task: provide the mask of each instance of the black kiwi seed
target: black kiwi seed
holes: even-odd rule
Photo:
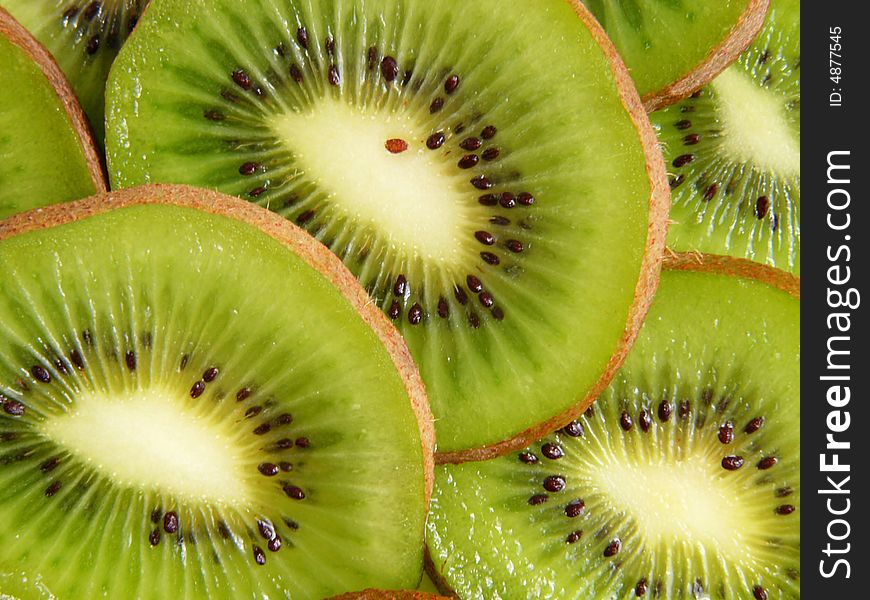
[[[276,533],[273,525],[269,522],[265,520],[261,520],[257,520],[258,529],[261,535],[264,539],[269,540],[275,537]]]
[[[491,139],[496,135],[497,131],[495,126],[490,125],[485,127],[480,134],[482,138],[487,140]]]
[[[448,318],[449,314],[449,305],[447,301],[444,297],[440,297],[438,302],[437,309],[438,315],[442,318]]]
[[[403,274],[399,274],[396,280],[393,288],[393,292],[395,296],[402,297],[406,294],[408,286],[407,285],[407,279]]]
[[[707,202],[711,201],[715,196],[718,191],[718,184],[714,183],[707,187],[704,193],[703,198],[704,201]]]
[[[453,94],[458,87],[460,83],[460,79],[458,75],[452,73],[446,80],[444,86],[445,92],[448,94]]]
[[[570,502],[565,508],[565,512],[566,516],[570,518],[574,518],[578,516],[584,512],[585,508],[585,503],[582,499],[578,499]]]
[[[83,359],[81,355],[77,350],[73,349],[69,354],[70,360],[75,367],[80,371],[83,371],[85,367]]]
[[[642,579],[638,581],[635,587],[635,597],[641,597],[645,595],[647,591],[647,583],[646,579]]]
[[[256,435],[263,435],[267,433],[271,430],[271,424],[267,423],[263,423],[257,427],[252,431]]]
[[[740,456],[730,455],[732,456],[727,456],[722,459],[721,464],[724,469],[731,471],[737,470],[743,466],[744,462],[744,458]]]
[[[468,297],[464,289],[457,285],[454,285],[454,295],[456,299],[460,304],[465,305],[468,301]]]
[[[390,82],[394,81],[398,75],[399,69],[396,59],[390,56],[385,56],[381,62],[381,73],[386,80]]]
[[[763,417],[756,417],[751,420],[744,428],[744,433],[751,434],[758,431],[764,424],[765,421]]]
[[[789,515],[793,513],[796,509],[793,505],[787,504],[778,506],[775,510],[776,514],[786,516],[784,515]]]
[[[324,45],[326,52],[330,55],[334,55],[335,47],[335,41],[332,35],[328,35],[325,41]]]
[[[500,196],[495,194],[486,194],[479,196],[478,200],[481,205],[488,206],[494,206],[498,204]]]
[[[603,553],[604,556],[609,558],[614,556],[620,551],[621,547],[621,542],[618,538],[614,538],[610,543],[605,549]]]
[[[505,192],[501,194],[499,200],[499,204],[504,208],[510,209],[516,206],[516,197],[509,192]]]
[[[77,15],[80,9],[77,5],[73,5],[64,12],[62,16],[62,21],[64,28],[68,23],[69,21]]]
[[[647,410],[641,410],[639,414],[638,421],[642,431],[647,432],[651,428],[652,420]]]
[[[90,21],[100,12],[101,2],[95,1],[89,4],[85,9],[83,14],[86,19]]]
[[[675,158],[672,163],[675,168],[680,168],[689,164],[694,161],[695,157],[693,154],[684,154]]]
[[[99,34],[94,34],[88,41],[86,45],[86,50],[87,54],[92,55],[96,53],[99,50],[101,42],[101,38]]]
[[[277,449],[288,449],[293,447],[293,440],[286,438],[284,438],[277,441],[275,445]]]
[[[315,216],[315,210],[306,210],[297,217],[296,224],[303,225],[307,223]]]
[[[33,377],[38,381],[43,383],[47,383],[51,382],[51,375],[45,368],[40,365],[35,365],[31,367],[30,371]]]
[[[556,444],[548,442],[542,445],[541,451],[544,456],[549,459],[554,460],[558,460],[564,456],[564,451],[562,447]]]
[[[770,202],[768,196],[761,196],[756,200],[755,209],[755,214],[758,219],[763,219],[766,215],[769,209]]]
[[[771,468],[778,463],[778,458],[774,456],[769,456],[761,459],[757,464],[757,469],[762,470],[766,470]]]
[[[218,376],[219,372],[218,367],[210,367],[203,373],[202,380],[208,383],[213,381]]]
[[[277,417],[275,421],[276,426],[281,426],[290,424],[293,420],[293,416],[289,413],[285,413]]]
[[[388,310],[388,316],[393,320],[397,320],[401,312],[401,304],[397,301],[393,301],[390,306]]]
[[[430,105],[430,113],[433,114],[440,111],[443,107],[444,103],[443,99],[439,97],[434,99]]]
[[[422,320],[423,316],[423,312],[422,308],[419,303],[414,303],[409,310],[408,316],[409,322],[413,325],[419,324]]]
[[[299,66],[294,63],[289,67],[289,72],[293,80],[297,83],[302,83],[303,79],[303,74]]]
[[[692,133],[685,136],[683,140],[684,145],[695,145],[700,142],[701,136],[697,133]]]
[[[152,512],[150,516],[151,520],[151,522],[156,524],[160,522],[162,518],[162,512],[160,508],[155,508]]]
[[[718,433],[718,437],[719,441],[723,444],[728,444],[732,442],[734,438],[733,423],[729,421],[721,425]]]
[[[444,143],[446,138],[444,132],[437,132],[430,135],[427,139],[426,144],[429,149],[434,150],[440,148]]]
[[[16,400],[6,398],[0,394],[0,404],[1,402],[5,413],[11,416],[22,416],[25,412],[25,406],[20,402]]]
[[[774,493],[775,497],[780,498],[788,497],[793,493],[793,489],[787,486],[782,488],[778,488]]]
[[[481,231],[474,231],[474,237],[476,237],[478,242],[487,246],[492,246],[495,242],[495,238],[492,234],[487,231]]]
[[[258,415],[262,412],[263,408],[260,406],[252,406],[246,410],[245,415],[246,418],[252,418]]]
[[[528,501],[529,504],[534,506],[539,505],[544,503],[548,500],[548,496],[544,494],[538,494],[530,497]]]
[[[484,175],[480,175],[471,179],[470,182],[476,189],[483,190],[487,190],[493,187],[491,180]]]
[[[292,499],[297,500],[301,500],[305,498],[304,491],[300,488],[296,486],[285,484],[282,489],[286,495]]]
[[[668,401],[664,400],[660,404],[658,408],[658,414],[659,418],[662,422],[666,422],[669,420],[671,413],[671,406]]]
[[[62,481],[56,480],[47,487],[44,493],[45,497],[52,497],[60,490],[62,486]]]
[[[473,137],[469,137],[461,141],[459,145],[462,149],[469,151],[476,151],[483,145],[480,139]]]
[[[204,117],[209,120],[216,122],[225,120],[225,115],[221,111],[214,109],[204,111]]]
[[[276,535],[276,536],[269,540],[267,544],[268,549],[272,552],[277,552],[282,546],[282,542],[280,537]]]
[[[566,538],[567,543],[571,544],[575,543],[581,539],[583,533],[582,530],[576,530],[568,535]]]
[[[684,400],[680,402],[679,409],[678,413],[681,419],[685,419],[689,416],[690,412],[690,404],[688,400]]]
[[[533,195],[527,192],[521,192],[517,197],[517,202],[524,206],[530,206],[535,203],[535,199]]]
[[[623,411],[620,417],[620,425],[623,430],[627,432],[631,430],[633,426],[633,420],[629,413],[625,411]]]
[[[505,217],[499,215],[490,218],[490,223],[501,226],[505,226],[510,224],[510,220]]]
[[[41,472],[46,473],[50,472],[56,468],[60,463],[60,458],[54,457],[43,462],[39,467]]]
[[[233,71],[231,75],[232,80],[240,87],[245,90],[250,90],[252,86],[252,82],[248,74],[242,69],[238,69]]]
[[[245,162],[240,166],[238,170],[241,175],[249,176],[263,170],[264,168],[262,164],[255,162]]]
[[[306,437],[300,437],[295,440],[295,442],[296,446],[302,448],[306,448],[310,447],[311,443],[309,439]]]
[[[372,46],[368,48],[367,55],[367,66],[369,70],[374,70],[377,60],[378,52],[376,46]]]
[[[494,304],[494,300],[492,295],[485,291],[480,293],[479,300],[483,306],[487,308],[491,308]]]
[[[669,179],[669,186],[671,190],[675,189],[684,182],[685,178],[684,175],[681,174],[676,176]]]
[[[526,451],[519,454],[520,461],[526,464],[534,464],[538,463],[538,457],[534,454],[530,452]]]
[[[684,130],[689,129],[692,125],[691,121],[687,119],[683,119],[683,120],[678,121],[675,123],[675,127],[679,130]]]
[[[272,463],[261,463],[258,467],[258,471],[263,475],[269,477],[276,476],[279,472],[279,468],[276,464]]]
[[[161,535],[159,529],[154,528],[149,535],[149,542],[151,546],[156,546],[160,543]]]
[[[253,545],[252,548],[253,554],[255,561],[258,565],[265,565],[266,561],[266,557],[264,552],[258,545]]]
[[[458,166],[463,169],[468,169],[478,164],[479,160],[478,155],[474,154],[469,154],[463,156],[458,162]]]
[[[299,45],[304,49],[308,49],[308,33],[306,27],[299,27],[297,30],[296,38]]]
[[[480,255],[483,260],[487,263],[493,266],[500,264],[500,260],[497,255],[490,252],[481,252]]]
[[[549,476],[544,480],[543,485],[544,489],[550,492],[559,492],[564,490],[566,483],[565,478],[560,475],[555,475],[553,476]]]
[[[473,312],[468,313],[468,321],[470,326],[475,329],[479,328],[481,323],[479,316]]]
[[[328,71],[328,79],[331,85],[335,86],[339,85],[341,80],[339,71],[337,66],[333,64],[329,66]]]
[[[567,435],[573,437],[581,437],[584,433],[584,429],[582,425],[579,421],[572,421],[561,430]]]
[[[768,595],[765,589],[761,586],[756,585],[753,589],[753,597],[757,600],[768,600]]]
[[[195,382],[191,388],[190,392],[190,396],[195,399],[202,395],[205,389],[206,385],[202,380]]]
[[[496,159],[500,154],[500,150],[495,147],[485,149],[481,156],[485,161],[491,161]]]
[[[494,319],[498,321],[502,321],[504,318],[504,313],[503,309],[497,306],[496,306],[491,309],[491,313]]]
[[[466,278],[466,283],[469,289],[474,293],[478,293],[483,290],[483,286],[481,281],[475,276],[469,274]]]
[[[246,387],[239,390],[236,395],[236,400],[239,402],[246,400],[252,393],[252,388]]]
[[[163,528],[167,533],[172,534],[178,531],[179,525],[179,519],[177,513],[170,511],[164,515],[163,522]]]

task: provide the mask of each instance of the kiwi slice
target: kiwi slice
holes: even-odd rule
[[[27,209],[84,197],[107,189],[104,177],[86,120],[71,88],[49,53],[8,13],[0,7],[0,139],[0,219]]]
[[[770,0],[723,0],[714,2],[703,0],[583,0],[614,42],[631,73],[648,111],[656,110],[688,95],[709,81],[729,65],[759,32]]]
[[[576,421],[519,452],[488,461],[438,467],[428,530],[432,574],[463,598],[540,598],[617,599],[639,598],[764,600],[799,597],[800,483],[799,282],[788,274],[744,261],[680,256],[662,276],[660,288],[641,333],[622,370],[594,406]]]
[[[71,83],[89,119],[98,144],[103,147],[104,129],[105,85],[109,70],[121,46],[135,26],[141,13],[147,4],[147,0],[0,0],[0,6],[4,7],[30,31],[53,55]]]
[[[432,475],[433,430],[421,382],[401,336],[373,306],[355,279],[327,249],[276,215],[242,201],[197,189],[147,186],[14,216],[0,224],[0,491],[0,592],[10,594],[35,584],[53,598],[318,598],[368,587],[412,588],[421,580],[424,524]]]
[[[333,597],[328,600],[449,600],[449,598],[432,593],[416,590],[386,590],[368,589],[361,592],[356,592],[348,593]]]
[[[107,91],[108,157],[113,185],[120,188],[147,182],[180,182],[215,188],[265,206],[302,226],[344,260],[380,307],[405,335],[433,401],[441,460],[459,460],[519,447],[569,420],[597,395],[621,363],[645,311],[657,279],[668,192],[661,157],[631,83],[603,32],[581,5],[558,0],[523,1],[508,10],[501,1],[332,0],[172,1],[154,0],[113,66]]]
[[[708,85],[680,103],[650,116],[659,133],[670,173],[670,184],[673,189],[672,223],[668,236],[668,246],[679,251],[696,251],[739,256],[800,274],[800,5],[798,0],[774,0],[762,33],[737,62]]]

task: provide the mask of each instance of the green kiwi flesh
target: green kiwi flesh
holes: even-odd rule
[[[7,13],[0,8],[0,134],[0,218],[32,208],[84,197],[106,189],[94,146],[80,109],[69,86],[47,52]]]
[[[119,49],[135,26],[141,13],[147,4],[147,0],[0,0],[0,5],[10,12],[20,22],[50,51],[71,83],[89,119],[98,144],[102,149],[104,137],[105,84],[112,63]]]
[[[668,246],[678,251],[695,251],[738,256],[800,274],[800,8],[798,0],[774,0],[763,31],[737,62],[708,85],[684,101],[651,115],[664,150],[673,190]]]
[[[615,67],[613,49],[599,44],[605,38],[584,9],[561,0],[523,0],[509,10],[499,1],[323,0],[185,1],[154,0],[112,68],[108,87],[107,150],[113,186],[125,187],[146,182],[178,182],[214,188],[258,203],[301,225],[342,259],[406,338],[420,367],[436,415],[439,452],[459,454],[469,449],[511,442],[542,422],[558,418],[607,385],[653,290],[667,189],[654,142],[650,147],[644,115],[626,74]]]
[[[759,29],[769,0],[724,0],[712,2],[703,0],[583,0],[610,36],[628,67],[648,110],[654,110],[671,103],[707,82],[730,63],[750,42]]]
[[[223,599],[254,598],[318,598],[368,587],[413,588],[421,580],[423,535],[432,457],[431,432],[419,423],[420,393],[409,354],[396,359],[401,338],[378,312],[366,307],[366,293],[327,250],[281,219],[247,203],[198,190],[147,188],[102,196],[15,217],[0,225],[0,496],[0,593],[34,597],[36,588],[52,598]]]
[[[757,600],[799,598],[800,478],[799,299],[760,280],[715,273],[664,271],[652,309],[623,368],[599,400],[577,421],[516,453],[491,460],[438,467],[427,536],[433,575],[463,598],[533,598],[618,599],[641,598]]]

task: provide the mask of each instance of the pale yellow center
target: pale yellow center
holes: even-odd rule
[[[650,545],[672,544],[674,540],[692,540],[710,548],[715,548],[728,558],[739,560],[751,547],[749,540],[764,532],[752,530],[757,518],[743,508],[748,504],[737,500],[733,482],[710,470],[708,461],[699,457],[675,463],[640,461],[626,457],[626,460],[601,464],[599,469],[592,474],[592,478],[605,494],[615,502],[619,509],[633,516],[642,534]]]
[[[85,391],[76,396],[75,410],[69,414],[48,419],[43,426],[43,433],[82,461],[108,476],[119,485],[159,491],[180,497],[233,506],[246,505],[248,498],[241,467],[244,463],[227,435],[193,414],[181,409],[173,394],[160,390],[143,390],[112,397]]]
[[[451,161],[444,160],[444,148],[434,151],[426,148],[426,140],[432,132],[421,130],[410,115],[378,108],[358,109],[338,100],[320,102],[307,113],[288,112],[275,118],[272,127],[303,169],[305,177],[327,193],[332,204],[346,215],[363,224],[377,229],[390,248],[408,256],[444,263],[456,263],[459,259],[458,249],[467,198],[458,191],[459,178]],[[402,139],[409,147],[401,153],[392,153],[384,146],[389,139]]]
[[[789,128],[784,112],[783,98],[755,85],[748,76],[733,67],[719,75],[712,84],[716,93],[721,99],[721,116],[724,127],[723,143],[729,154],[738,160],[755,163],[760,169],[783,176],[800,175],[800,142]]]

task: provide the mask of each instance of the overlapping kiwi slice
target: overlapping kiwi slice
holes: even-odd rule
[[[799,282],[788,274],[742,261],[709,257],[681,256],[662,275],[661,286],[636,344],[620,373],[595,405],[575,422],[515,453],[492,460],[439,467],[427,534],[433,574],[462,598],[534,598],[621,599],[638,598],[768,600],[800,597],[800,495]]]
[[[680,103],[651,115],[663,146],[673,191],[672,222],[668,236],[668,246],[679,251],[695,251],[735,255],[800,274],[800,8],[798,0],[773,0],[764,30],[737,62],[708,85]]]
[[[581,5],[560,0],[525,0],[507,5],[497,1],[327,0],[179,1],[154,0],[112,68],[108,90],[108,158],[114,186],[173,181],[216,188],[265,206],[302,226],[340,256],[406,338],[420,366],[436,418],[442,460],[466,459],[470,448],[489,455],[522,445],[570,419],[601,390],[621,361],[635,333],[656,282],[668,184],[638,98],[605,35]]]
[[[47,51],[8,13],[0,7],[0,125],[0,218],[28,209],[87,196],[106,189],[102,168],[84,115],[68,83]]]
[[[318,598],[368,587],[413,588],[421,578],[424,523],[431,484],[433,433],[422,385],[404,341],[335,256],[300,230],[266,210],[206,191],[171,187],[145,187],[18,215],[0,223],[0,550],[0,593],[25,598]]]
[[[770,0],[583,0],[608,33],[628,67],[648,110],[656,110],[688,95],[709,81],[729,65],[747,46],[760,30]]]
[[[0,0],[0,6],[4,7],[30,31],[53,55],[71,83],[89,119],[99,146],[103,146],[104,132],[105,83],[111,66],[119,49],[135,26],[141,13],[147,4],[147,0]]]

